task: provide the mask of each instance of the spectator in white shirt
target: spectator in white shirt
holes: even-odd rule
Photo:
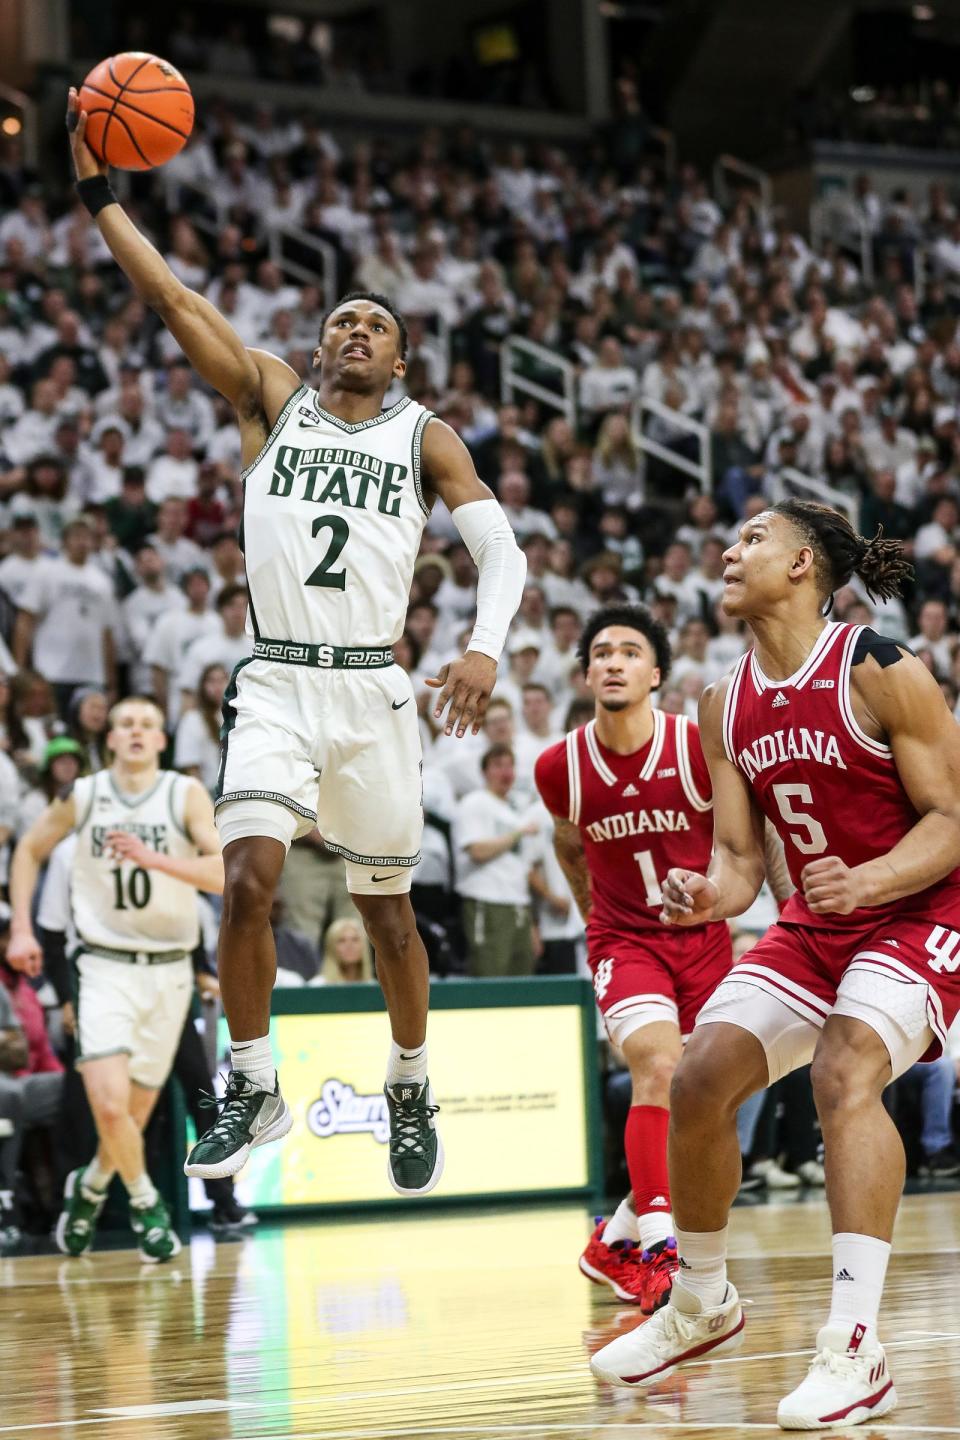
[[[190,644],[201,636],[222,633],[222,624],[218,615],[209,605],[211,585],[209,573],[204,567],[196,567],[183,576],[182,586],[187,602],[185,608],[170,610],[155,624],[144,651],[144,663],[149,667],[151,679],[149,691],[166,712],[170,726],[175,725],[179,712],[179,692],[176,682],[183,658]]]
[[[212,436],[216,427],[215,413],[212,401],[192,385],[192,373],[189,365],[176,363],[168,367],[166,391],[157,396],[154,415],[162,427],[168,431],[179,429],[187,431],[191,441],[191,448],[200,450],[205,448]]]
[[[209,572],[209,561],[204,551],[184,534],[187,520],[187,509],[185,501],[179,497],[172,497],[164,500],[159,507],[156,531],[149,539],[163,559],[168,574],[175,583],[179,583],[191,569],[201,568]]]
[[[27,465],[23,488],[13,496],[9,504],[10,515],[13,520],[22,515],[29,515],[37,520],[43,548],[54,551],[59,550],[64,537],[66,525],[76,516],[80,508],[79,499],[68,494],[68,477],[63,465],[58,461],[44,455],[36,458]]]
[[[219,733],[222,722],[222,703],[228,680],[228,672],[221,663],[214,661],[203,668],[197,689],[194,706],[183,714],[176,729],[174,755],[174,767],[199,780],[212,795],[219,771],[220,749]]]
[[[31,664],[53,684],[61,710],[65,707],[77,685],[91,684],[115,690],[115,653],[113,631],[116,621],[114,598],[109,582],[91,559],[94,536],[88,520],[79,516],[66,527],[62,556],[51,560],[24,590],[14,629],[14,659],[21,668]]]
[[[954,217],[948,232],[940,237],[933,246],[933,257],[938,274],[949,279],[954,279],[960,275],[960,217]]]
[[[625,363],[622,347],[619,340],[612,336],[606,336],[600,341],[596,361],[585,368],[580,376],[580,400],[583,407],[594,418],[616,409],[620,409],[630,402],[639,388],[639,378],[634,368]]]
[[[391,231],[384,231],[377,238],[375,249],[361,261],[356,273],[356,280],[359,288],[389,295],[397,294],[412,281],[414,274],[412,267],[401,251],[397,236]]]
[[[198,689],[203,672],[208,665],[219,662],[230,674],[240,662],[251,654],[253,641],[246,633],[248,594],[245,586],[233,585],[224,588],[217,597],[215,606],[220,622],[219,629],[200,636],[191,643],[183,656],[177,680],[180,696],[181,714],[196,705]]]
[[[949,676],[957,637],[948,633],[948,613],[946,605],[940,600],[932,599],[926,601],[921,607],[918,618],[919,632],[909,640],[909,648],[915,651],[928,650],[933,657],[938,676],[943,677]]]
[[[534,852],[528,841],[538,833],[538,822],[518,812],[510,800],[515,778],[514,757],[508,745],[493,745],[480,761],[485,787],[466,796],[457,807],[455,829],[458,870],[457,889],[462,899],[469,972],[473,977],[496,977],[531,974],[534,967],[534,956],[529,884]]]
[[[438,270],[438,251],[435,244],[426,243],[421,245],[413,254],[413,273],[401,286],[396,295],[398,306],[408,315],[439,316],[450,325],[456,324],[458,317],[458,306],[450,286],[441,279]]]
[[[513,746],[517,773],[517,784],[520,789],[531,794],[535,791],[534,776],[535,762],[545,748],[561,739],[562,735],[556,725],[552,697],[547,687],[535,681],[528,681],[521,687],[521,720]]]
[[[87,503],[102,504],[120,495],[125,460],[125,427],[119,420],[108,420],[100,421],[92,433],[94,446],[89,459],[90,487],[84,498]]]
[[[157,625],[167,614],[186,609],[186,600],[181,589],[169,583],[162,559],[153,545],[147,542],[135,554],[135,567],[138,585],[122,602],[120,608],[124,653],[130,667],[131,686],[135,693],[150,694],[154,686],[151,667],[145,658],[151,637]]]
[[[696,573],[692,569],[692,559],[690,547],[684,542],[676,541],[667,547],[663,557],[661,574],[655,579],[653,586],[655,594],[659,596],[668,595],[673,596],[677,604],[677,619],[680,624],[691,618],[701,617],[703,610],[703,592],[698,585]]]
[[[10,212],[0,223],[0,256],[9,262],[12,250],[31,262],[42,259],[50,248],[51,236],[50,227],[45,208],[42,188],[35,183],[29,187],[22,196],[17,209]]]
[[[960,521],[960,508],[954,496],[944,495],[937,501],[930,521],[917,530],[914,545],[914,557],[917,562],[927,561],[942,567],[950,567],[957,554],[957,532]]]
[[[146,477],[146,492],[149,500],[157,506],[170,499],[188,500],[196,493],[200,465],[193,455],[193,446],[189,431],[176,427],[168,432],[165,451],[150,463]]]
[[[523,471],[515,470],[501,474],[496,488],[501,506],[519,542],[523,541],[529,534],[539,533],[552,540],[556,537],[556,528],[548,515],[543,511],[530,506],[530,483]]]
[[[35,516],[26,513],[15,517],[9,535],[10,551],[0,563],[0,588],[18,608],[25,591],[49,561],[42,553],[40,531]]]
[[[22,465],[50,450],[59,417],[58,407],[59,397],[56,385],[49,378],[36,381],[32,388],[30,407],[24,411],[5,432],[2,437],[2,451],[13,465]]]
[[[122,421],[125,428],[124,465],[134,465],[146,468],[155,456],[163,449],[166,438],[164,428],[157,419],[147,413],[145,399],[142,389],[138,384],[126,384],[120,388],[115,412],[106,417],[111,422]]]

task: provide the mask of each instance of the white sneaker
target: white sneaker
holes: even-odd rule
[[[779,1403],[777,1418],[781,1428],[791,1430],[810,1430],[852,1425],[875,1420],[891,1411],[898,1401],[883,1350],[872,1327],[856,1324],[851,1331],[846,1325],[823,1326],[816,1339],[817,1352],[802,1383]]]
[[[652,1385],[669,1376],[675,1368],[687,1361],[739,1348],[743,1338],[744,1319],[737,1291],[728,1283],[723,1305],[705,1310],[699,1298],[678,1283],[673,1286],[670,1302],[654,1313],[648,1321],[599,1350],[591,1359],[590,1368],[596,1378],[612,1385],[628,1388]]]
[[[775,1160],[768,1159],[754,1163],[750,1168],[750,1175],[762,1180],[769,1190],[783,1190],[800,1188],[801,1180],[798,1175],[783,1170]]]
[[[823,1166],[818,1160],[808,1160],[798,1166],[797,1173],[804,1184],[814,1187],[823,1187],[825,1183],[825,1171]]]

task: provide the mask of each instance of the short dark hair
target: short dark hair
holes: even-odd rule
[[[515,757],[511,746],[503,743],[496,743],[489,748],[484,754],[481,761],[481,770],[485,774],[490,764],[494,761],[504,757],[509,757],[512,761]]]
[[[215,607],[219,613],[235,599],[241,596],[247,600],[247,588],[244,584],[234,583],[223,587],[216,599]]]
[[[319,331],[319,341],[322,342],[326,325],[331,315],[342,305],[355,300],[366,300],[378,305],[388,312],[396,323],[399,333],[399,352],[401,360],[406,358],[408,340],[406,321],[388,297],[379,292],[363,290],[353,290],[340,297],[322,318]]]
[[[529,692],[536,691],[541,693],[546,696],[548,700],[551,699],[549,688],[543,683],[534,681],[530,681],[522,685],[521,690],[522,695],[526,695]]]
[[[668,631],[644,605],[612,604],[593,612],[582,632],[576,653],[585,673],[590,663],[590,651],[593,641],[602,630],[611,626],[620,626],[636,630],[644,636],[654,651],[656,664],[660,671],[660,684],[664,684],[668,678],[672,657]]]

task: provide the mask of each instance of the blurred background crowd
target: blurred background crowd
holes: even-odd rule
[[[481,736],[457,742],[436,730],[426,679],[461,649],[473,625],[476,570],[441,504],[427,526],[396,658],[415,681],[424,747],[425,838],[412,892],[435,976],[584,972],[582,923],[551,848],[551,820],[534,796],[533,765],[539,752],[593,713],[575,651],[584,618],[607,600],[643,600],[670,629],[675,660],[656,703],[695,718],[699,693],[737,660],[746,636],[719,608],[724,552],[744,519],[791,490],[842,505],[868,535],[880,526],[910,550],[916,576],[905,599],[876,605],[855,582],[836,595],[833,617],[874,626],[917,651],[956,711],[960,681],[960,189],[936,179],[893,189],[860,172],[821,227],[795,224],[752,182],[733,189],[653,143],[629,64],[613,82],[613,124],[580,143],[492,140],[470,124],[366,137],[272,102],[208,99],[187,148],[160,173],[117,179],[123,201],[184,283],[205,293],[248,343],[280,354],[309,385],[321,322],[332,297],[354,287],[386,293],[408,319],[407,371],[385,402],[409,393],[459,432],[528,556],[528,581]],[[129,691],[155,696],[169,719],[168,763],[215,786],[221,702],[232,668],[249,653],[243,557],[236,539],[242,504],[239,437],[230,407],[201,383],[154,316],[134,297],[82,206],[38,177],[7,130],[0,143],[0,886],[10,845],[65,783],[105,764],[108,704]],[[371,961],[336,858],[316,831],[292,848],[274,918],[282,986],[370,979]],[[260,48],[233,25],[211,40],[186,12],[169,34],[169,57],[186,69],[374,91],[391,88],[384,67],[283,42]],[[805,1096],[769,1096],[761,1120],[743,1118],[750,1181],[787,1187],[822,1181],[808,1085]],[[952,1057],[895,1087],[914,1166],[940,1177],[960,1172],[951,1127],[957,1062]],[[0,1081],[58,1071],[29,985],[0,964],[0,976],[31,1047],[0,1048]],[[853,106],[862,130],[809,97],[795,124],[847,136],[889,121],[899,94],[886,91]],[[953,94],[932,89],[912,98],[926,143],[939,144],[955,127]],[[487,906],[514,907],[516,944],[490,944]],[[737,925],[741,948],[772,921],[775,907],[766,897]],[[211,998],[216,916],[210,912],[199,969]],[[68,1001],[47,988],[39,996],[53,1020]],[[431,94],[468,81],[449,75],[423,81]],[[619,1104],[614,1058],[609,1103]]]

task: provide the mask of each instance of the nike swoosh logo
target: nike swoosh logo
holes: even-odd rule
[[[408,698],[403,701],[398,703],[397,701],[392,702],[392,709],[396,711],[403,707],[408,702],[410,697],[406,697]]]
[[[389,874],[379,876],[375,874],[372,878],[373,883],[378,883],[395,877],[401,874],[401,872],[392,872]]]

